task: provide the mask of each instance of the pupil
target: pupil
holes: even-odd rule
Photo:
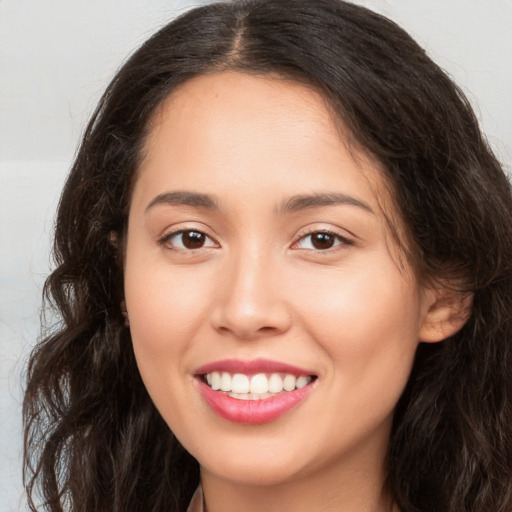
[[[183,233],[183,238],[182,238],[184,246],[189,249],[195,249],[200,248],[204,245],[205,236],[203,233],[192,231]]]
[[[332,247],[334,243],[334,238],[332,234],[326,233],[317,233],[312,236],[312,242],[313,246],[317,249],[327,249]]]

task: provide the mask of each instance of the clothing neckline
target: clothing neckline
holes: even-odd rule
[[[201,483],[199,485],[193,495],[189,505],[186,512],[205,512],[203,492]]]

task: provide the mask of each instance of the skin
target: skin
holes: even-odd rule
[[[274,78],[226,72],[194,78],[175,90],[152,119],[143,162],[138,171],[130,207],[125,259],[125,295],[135,353],[143,380],[157,408],[180,441],[199,462],[208,512],[257,511],[316,510],[320,502],[324,511],[382,511],[392,509],[384,487],[384,464],[394,408],[407,382],[418,342],[437,342],[459,329],[464,320],[454,319],[454,301],[439,300],[440,291],[420,287],[410,267],[397,265],[400,255],[387,226],[381,205],[388,205],[388,214],[396,217],[381,170],[368,156],[348,148],[320,95],[302,85]],[[276,420],[262,425],[244,425],[228,421],[215,414],[200,395],[194,371],[204,364],[228,358],[247,360],[265,358],[306,368],[317,376],[313,389],[300,404]],[[338,193],[350,198],[350,202],[286,209],[292,196],[312,194]],[[215,209],[203,204],[176,204],[161,195],[184,191],[212,196]],[[207,235],[195,250],[185,248],[180,230],[198,231]],[[333,232],[324,248],[314,249],[310,233]]]

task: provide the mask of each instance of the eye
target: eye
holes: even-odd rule
[[[215,242],[203,232],[195,230],[181,230],[167,235],[160,241],[165,245],[170,245],[173,249],[190,250],[212,247],[218,247],[218,244]]]
[[[316,231],[308,234],[300,238],[296,244],[297,248],[302,249],[307,249],[319,251],[323,251],[328,250],[340,245],[350,245],[351,242],[338,234],[326,231]]]

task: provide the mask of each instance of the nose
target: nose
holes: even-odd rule
[[[221,278],[219,289],[211,315],[211,323],[215,330],[224,334],[229,334],[241,340],[252,340],[281,334],[287,331],[291,325],[291,309],[278,276],[279,272],[269,259],[258,253],[238,259],[227,263]]]

